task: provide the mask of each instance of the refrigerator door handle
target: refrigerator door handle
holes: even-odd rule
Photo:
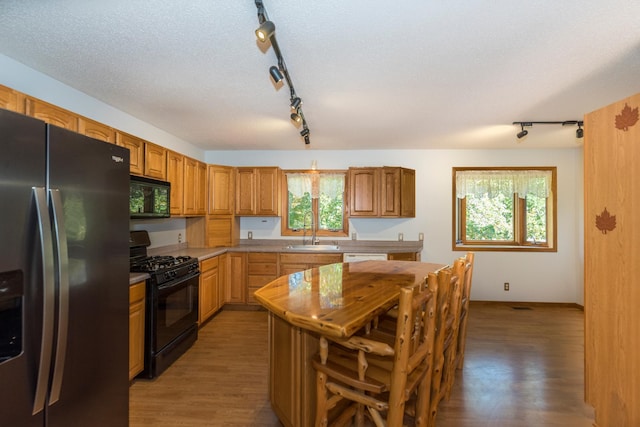
[[[69,302],[69,262],[66,231],[65,227],[63,205],[61,195],[58,189],[49,189],[54,231],[55,245],[58,256],[57,277],[59,285],[58,314],[58,329],[54,364],[53,375],[49,400],[49,407],[59,400],[65,364],[68,334]]]
[[[37,379],[32,414],[35,415],[43,410],[46,400],[50,373],[54,327],[54,308],[55,294],[54,271],[54,261],[50,219],[48,214],[46,190],[42,187],[32,187],[38,222],[38,232],[40,241],[43,285],[42,330],[41,345]]]

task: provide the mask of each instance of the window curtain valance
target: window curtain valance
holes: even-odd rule
[[[288,191],[296,198],[302,197],[306,193],[310,193],[312,198],[317,199],[321,193],[333,199],[344,192],[345,173],[286,173]]]
[[[467,195],[482,196],[486,193],[490,198],[500,194],[510,197],[515,193],[521,198],[525,198],[527,194],[539,197],[549,197],[551,192],[552,176],[552,172],[547,170],[469,170],[467,171],[456,171],[456,197],[462,199]]]

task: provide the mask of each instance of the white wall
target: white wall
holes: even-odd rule
[[[239,166],[279,166],[283,168],[309,168],[312,160],[317,160],[318,169],[345,169],[350,166],[401,166],[416,169],[416,219],[351,219],[350,232],[357,232],[359,239],[396,240],[399,232],[403,232],[405,240],[417,240],[419,232],[424,232],[425,238],[422,260],[449,263],[463,253],[452,251],[452,166],[556,166],[558,170],[558,251],[553,253],[477,252],[472,295],[474,300],[556,302],[572,302],[583,303],[582,274],[582,218],[583,214],[582,181],[582,149],[528,150],[519,148],[512,150],[382,150],[360,151],[255,151],[251,152],[211,151],[206,153],[205,162]],[[241,237],[245,238],[250,229],[254,238],[280,238],[280,220],[276,218],[243,218],[241,222]],[[503,282],[510,282],[510,292],[503,291]]]
[[[345,169],[350,166],[401,166],[416,169],[416,219],[355,219],[350,221],[350,231],[356,231],[360,240],[396,240],[399,232],[404,233],[405,240],[416,240],[419,232],[425,233],[423,260],[448,263],[461,254],[451,250],[452,195],[451,168],[455,166],[558,166],[558,253],[525,253],[477,252],[472,298],[478,300],[565,302],[583,303],[583,218],[582,149],[528,150],[520,148],[512,150],[421,150],[319,151],[312,149],[289,151],[203,151],[193,145],[0,54],[0,84],[4,85],[192,157],[211,163],[241,166],[279,166],[284,169],[307,169],[315,159],[320,169]],[[149,229],[153,247],[177,244],[179,236],[186,238],[185,219],[131,221],[131,229]],[[241,223],[242,238],[251,230],[255,238],[280,238],[279,218],[242,218]],[[505,280],[511,283],[511,291],[502,291]]]

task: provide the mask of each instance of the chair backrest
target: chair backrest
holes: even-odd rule
[[[401,289],[400,299],[398,306],[398,317],[394,347],[394,358],[390,389],[388,423],[393,426],[392,420],[402,420],[404,412],[404,405],[409,392],[415,389],[415,384],[408,384],[408,377],[420,369],[424,370],[418,375],[424,378],[430,378],[432,369],[433,351],[435,332],[435,318],[437,283],[431,283],[421,290],[414,290],[406,288]],[[428,402],[428,396],[421,396]]]
[[[465,262],[465,270],[464,281],[462,287],[462,295],[457,347],[456,354],[456,366],[458,369],[462,369],[464,362],[464,355],[466,344],[468,313],[470,302],[470,297],[472,281],[474,261],[475,256],[473,252],[468,252],[464,258]]]
[[[427,420],[429,407],[430,381],[433,362],[436,313],[436,301],[438,282],[413,288],[401,288],[398,306],[395,333],[390,335],[383,331],[372,329],[365,335],[356,335],[346,340],[331,340],[344,347],[357,351],[357,370],[349,375],[344,366],[337,371],[332,371],[330,362],[331,358],[325,337],[321,337],[320,354],[320,364],[314,363],[318,371],[336,379],[356,389],[374,391],[373,395],[364,395],[355,393],[338,384],[326,382],[326,387],[334,393],[338,391],[341,397],[356,401],[365,405],[377,424],[383,420],[379,410],[387,410],[386,423],[390,426],[402,425],[406,402],[415,390],[419,391],[415,412]],[[367,388],[368,374],[376,375],[381,370],[388,370],[388,383],[377,391]],[[376,393],[388,391],[388,401]],[[324,404],[318,406],[324,408]]]
[[[446,395],[452,386],[455,358],[455,352],[457,345],[457,333],[459,319],[461,295],[461,285],[464,280],[464,263],[458,258],[454,262],[452,267],[445,267],[437,272],[438,288],[438,299],[437,306],[439,311],[436,324],[437,333],[434,348],[434,364],[431,383],[429,425],[434,425],[439,401]]]

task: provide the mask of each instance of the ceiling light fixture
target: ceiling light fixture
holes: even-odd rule
[[[290,104],[291,108],[294,112],[291,117],[295,124],[302,123],[303,131],[300,133],[306,144],[310,144],[309,135],[310,134],[304,114],[301,107],[302,103],[301,99],[297,96],[289,73],[283,58],[276,39],[275,30],[275,24],[269,20],[262,0],[255,0],[260,27],[254,32],[259,41],[264,42],[269,39],[275,54],[278,62],[278,66],[272,66],[269,70],[271,77],[276,84],[284,79],[290,90]]]
[[[525,126],[530,127],[534,125],[560,125],[564,126],[569,125],[576,125],[579,127],[576,131],[576,138],[582,138],[584,134],[582,127],[584,125],[583,121],[579,120],[569,120],[565,121],[535,121],[523,122],[519,121],[511,123],[514,125],[521,125],[521,131],[516,134],[517,138],[520,139],[527,135],[528,131],[524,129]]]
[[[278,83],[282,81],[283,80],[283,76],[279,69],[275,66],[271,66],[269,70],[269,72],[274,83]]]
[[[292,110],[298,110],[298,109],[302,103],[302,101],[299,97],[295,97],[291,102],[290,106]]]
[[[268,39],[275,34],[275,25],[272,21],[265,20],[255,32],[256,36],[260,42],[264,42]]]
[[[520,139],[524,137],[528,134],[528,131],[524,129],[525,124],[521,123],[521,132],[518,132],[516,136],[517,136],[518,139]]]

